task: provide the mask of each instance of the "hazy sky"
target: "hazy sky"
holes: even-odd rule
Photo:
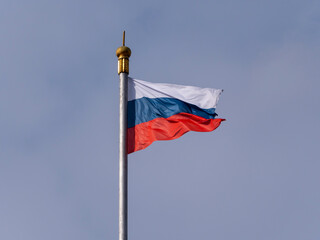
[[[217,108],[219,116],[228,120],[212,133],[189,133],[174,141],[155,142],[145,150],[129,155],[129,239],[176,240],[212,239],[227,240],[320,240],[319,146],[320,62],[320,2],[308,0],[231,1],[127,1],[93,0],[89,1],[61,0],[0,0],[0,240],[109,240],[118,238],[118,80],[115,50],[122,42],[122,31],[126,30],[127,44],[132,50],[130,61],[130,76],[152,82],[163,82],[225,89]]]

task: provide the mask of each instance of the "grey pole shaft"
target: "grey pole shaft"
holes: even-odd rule
[[[128,218],[128,174],[127,141],[127,101],[128,77],[128,73],[120,73],[120,122],[119,157],[119,240],[127,240]]]

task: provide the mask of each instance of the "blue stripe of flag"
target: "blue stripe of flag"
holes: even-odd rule
[[[148,98],[144,97],[134,100],[128,101],[128,128],[134,127],[135,125],[153,120],[154,119],[162,117],[163,118],[167,118],[179,113],[188,113],[202,117],[208,119],[214,119],[217,114],[215,112],[215,108],[206,109],[202,109],[192,104],[187,103],[178,99],[170,98]]]

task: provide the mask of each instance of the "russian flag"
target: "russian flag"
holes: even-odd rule
[[[172,140],[180,137],[189,131],[207,132],[212,131],[217,128],[224,119],[214,118],[218,115],[214,112],[222,90],[221,89],[203,88],[171,84],[153,83],[135,79],[128,78],[128,128],[127,133],[128,145],[128,153],[130,153],[144,149],[157,140]]]

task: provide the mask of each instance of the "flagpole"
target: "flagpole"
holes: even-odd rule
[[[129,61],[131,53],[131,49],[125,46],[125,32],[123,32],[123,45],[116,50],[116,54],[118,58],[118,74],[120,78],[120,94],[119,129],[119,240],[127,240],[128,232],[128,167],[127,144],[127,110],[128,88]]]

